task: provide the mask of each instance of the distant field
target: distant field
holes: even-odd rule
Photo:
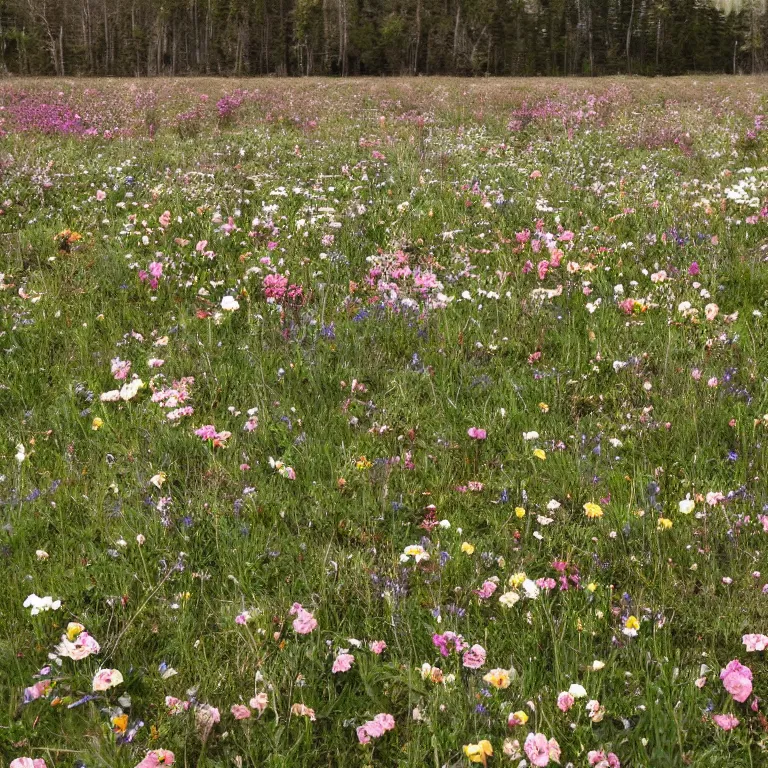
[[[0,768],[118,768],[268,766],[513,766],[757,768],[768,763],[768,335],[768,78],[669,79],[0,80],[0,664]]]

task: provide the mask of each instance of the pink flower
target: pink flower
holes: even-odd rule
[[[463,667],[471,669],[477,669],[483,666],[486,660],[486,652],[484,648],[478,644],[475,644],[465,651],[462,659]]]
[[[764,651],[768,645],[768,636],[761,634],[744,634],[742,640],[746,648],[746,652]]]
[[[49,691],[52,686],[52,681],[48,679],[41,680],[29,687],[24,689],[23,700],[25,704],[38,699]]]
[[[148,267],[149,274],[156,278],[161,277],[163,272],[163,264],[160,262],[151,262]]]
[[[357,727],[356,732],[359,743],[364,745],[370,743],[371,739],[367,731],[366,724],[361,726]]]
[[[168,710],[168,714],[173,715],[178,715],[188,711],[190,705],[189,701],[184,701],[172,696],[165,696],[165,704]]]
[[[611,752],[607,754],[602,749],[589,751],[587,757],[590,766],[595,766],[595,768],[621,768],[620,762],[617,756]]]
[[[530,732],[526,738],[524,745],[524,749],[532,765],[540,767],[547,766],[550,760],[550,755],[549,742],[544,734]]]
[[[45,761],[43,759],[37,758],[22,757],[14,759],[10,764],[8,768],[47,768]]]
[[[251,717],[251,713],[250,709],[246,706],[239,704],[232,705],[230,710],[232,714],[236,720],[242,720],[247,719]]]
[[[537,269],[538,277],[541,280],[545,279],[548,270],[550,265],[548,260],[543,260],[538,263]]]
[[[300,634],[309,634],[319,625],[311,612],[307,611],[298,603],[294,603],[289,613],[291,615],[296,615],[297,617],[292,624],[295,631]]]
[[[366,744],[370,743],[371,739],[380,737],[386,732],[395,729],[395,721],[392,715],[385,713],[380,713],[375,716],[373,720],[368,721],[356,729],[358,739],[361,744]]]
[[[497,584],[491,581],[487,580],[483,584],[481,588],[473,591],[477,594],[479,598],[484,600],[489,598],[493,595],[497,588]]]
[[[124,361],[116,357],[111,360],[111,372],[116,380],[122,380],[126,378],[131,369],[131,361]]]
[[[374,654],[379,655],[388,647],[385,641],[372,641],[370,644],[370,649]]]
[[[332,673],[347,672],[352,666],[355,660],[353,655],[348,653],[341,653],[334,660],[332,668]]]
[[[96,200],[100,202],[105,200],[107,195],[106,194],[103,190],[97,190],[96,195]]]
[[[173,765],[175,761],[175,757],[174,753],[168,750],[159,749],[157,750],[151,750],[139,764],[134,768],[156,768],[162,765]]]
[[[485,440],[487,436],[487,430],[476,427],[470,427],[467,431],[468,436],[473,439],[478,440]]]
[[[395,722],[394,718],[391,714],[385,713],[378,713],[374,718],[374,722],[378,723],[382,726],[385,731],[393,730],[395,727]]]
[[[743,704],[752,692],[752,673],[750,669],[742,664],[735,658],[721,672],[720,677],[727,692],[731,694],[735,701]]]
[[[250,707],[257,710],[260,716],[264,712],[268,705],[268,695],[264,692],[260,692],[250,699],[249,703]]]
[[[236,616],[235,620],[236,624],[241,625],[245,625],[249,621],[250,615],[248,611],[244,611]]]
[[[550,738],[548,742],[548,749],[549,759],[556,763],[560,764],[561,749],[556,739]]]
[[[568,692],[561,692],[557,698],[557,705],[560,710],[565,713],[569,711],[573,707],[575,700],[573,696]]]
[[[304,716],[308,717],[310,721],[316,721],[316,717],[314,709],[308,707],[302,703],[296,703],[292,705],[291,710],[292,715],[299,716]]]
[[[713,716],[713,722],[720,728],[725,731],[731,730],[737,727],[740,722],[733,714],[718,714]]]
[[[123,677],[119,670],[115,669],[99,669],[95,675],[92,682],[92,690],[95,692],[101,692],[120,685],[123,681]]]
[[[165,229],[169,226],[171,218],[170,211],[166,210],[159,218],[159,222],[161,227]]]
[[[203,704],[198,706],[195,713],[196,717],[196,725],[202,741],[206,742],[214,725],[220,722],[220,713],[218,709],[207,704]]]

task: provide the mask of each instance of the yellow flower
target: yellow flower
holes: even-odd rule
[[[630,615],[625,622],[625,629],[635,630],[639,630],[640,626],[639,620],[634,615]]]
[[[516,589],[520,587],[527,578],[525,572],[519,572],[511,575],[508,582],[510,586]]]
[[[483,678],[483,680],[496,688],[505,689],[509,687],[511,680],[508,670],[496,668],[489,671]]]
[[[591,502],[586,502],[583,506],[586,516],[590,518],[598,518],[602,517],[604,513],[602,509],[598,504]]]
[[[370,468],[373,464],[363,455],[357,460],[355,465],[358,470],[362,470]]]
[[[525,725],[529,719],[527,713],[521,710],[518,710],[510,715],[508,719],[508,725],[512,727],[520,725]]]
[[[549,405],[545,402],[541,402],[537,404],[542,413],[548,413],[549,411]]]
[[[475,546],[471,543],[464,541],[461,546],[461,551],[468,555],[472,555],[475,550]]]
[[[67,638],[70,642],[74,642],[75,639],[83,632],[85,628],[82,624],[75,622],[70,622],[67,626],[66,632]]]
[[[673,523],[671,519],[665,518],[658,518],[657,525],[657,530],[662,531],[670,529],[672,527]]]
[[[538,448],[533,451],[533,456],[541,460],[545,460],[546,458],[546,454],[542,449]]]
[[[596,590],[598,585],[593,582],[589,582],[591,583],[587,584],[586,588],[589,592],[594,593]]]
[[[526,511],[524,508],[520,507],[516,507],[514,511],[516,516],[516,517],[521,519],[526,515]]]
[[[95,431],[99,430],[103,425],[104,424],[103,420],[99,417],[95,417],[92,421],[91,429]]]
[[[119,716],[115,716],[111,718],[111,722],[113,726],[115,733],[122,734],[126,731],[128,723],[128,715],[124,714],[120,714]]]
[[[472,763],[482,763],[485,767],[487,764],[487,757],[493,756],[493,748],[491,744],[488,740],[481,740],[479,743],[466,745],[463,748],[464,753]]]
[[[161,471],[153,476],[150,480],[150,483],[159,489],[161,489],[163,485],[167,478],[166,473]]]

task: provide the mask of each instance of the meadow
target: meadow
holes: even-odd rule
[[[694,77],[673,79],[537,80],[1,80],[0,88],[0,767],[22,768],[393,766],[750,767],[768,766],[768,390],[768,79]]]

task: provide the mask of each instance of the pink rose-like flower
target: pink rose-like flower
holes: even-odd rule
[[[559,694],[557,698],[557,705],[560,710],[565,713],[569,711],[573,706],[575,701],[574,697],[570,693],[566,691]]]
[[[497,588],[497,584],[491,581],[486,580],[480,589],[474,590],[475,594],[481,599],[488,599],[493,595]]]
[[[737,727],[740,722],[733,714],[718,714],[713,716],[713,722],[720,728],[725,731],[731,730]]]
[[[95,197],[96,197],[96,200],[100,202],[105,200],[107,195],[106,194],[103,190],[97,190]]]
[[[619,759],[614,753],[610,752],[607,755],[602,749],[589,751],[587,756],[589,765],[598,768],[622,768]]]
[[[175,754],[169,750],[159,749],[157,750],[151,750],[139,764],[134,768],[158,768],[158,766],[168,766],[173,765],[175,761]]]
[[[742,664],[735,658],[721,672],[720,677],[727,692],[731,694],[735,701],[743,704],[752,692],[752,673],[750,669]]]
[[[478,644],[476,644],[464,652],[462,661],[464,668],[477,669],[483,666],[486,660],[486,652],[484,648]]]
[[[747,652],[764,651],[768,646],[768,636],[761,634],[745,634],[742,639]]]
[[[161,227],[165,229],[169,226],[171,219],[171,212],[166,210],[159,218],[159,222]]]
[[[10,764],[8,768],[47,768],[45,761],[43,759],[37,758],[22,757],[14,759]]]
[[[332,668],[332,673],[347,672],[351,668],[355,660],[353,655],[348,653],[341,653],[335,659]]]
[[[236,720],[242,720],[247,719],[251,717],[251,711],[247,706],[239,704],[232,705],[230,710],[232,714]]]
[[[258,711],[260,716],[264,712],[268,705],[268,695],[264,692],[260,692],[250,699],[249,704],[252,708]]]
[[[295,631],[300,634],[309,634],[319,625],[311,612],[307,611],[298,603],[294,603],[289,613],[297,616],[292,625]]]
[[[467,431],[468,436],[473,439],[478,440],[485,440],[487,436],[486,430],[481,428],[475,427],[470,427]]]
[[[531,764],[540,768],[549,764],[550,758],[549,742],[544,734],[530,732],[526,738],[524,745],[524,749]]]
[[[370,649],[374,654],[379,655],[388,647],[385,641],[372,641],[370,644]]]
[[[357,727],[356,732],[359,743],[364,745],[370,743],[371,739],[367,731],[366,724],[361,726]]]

